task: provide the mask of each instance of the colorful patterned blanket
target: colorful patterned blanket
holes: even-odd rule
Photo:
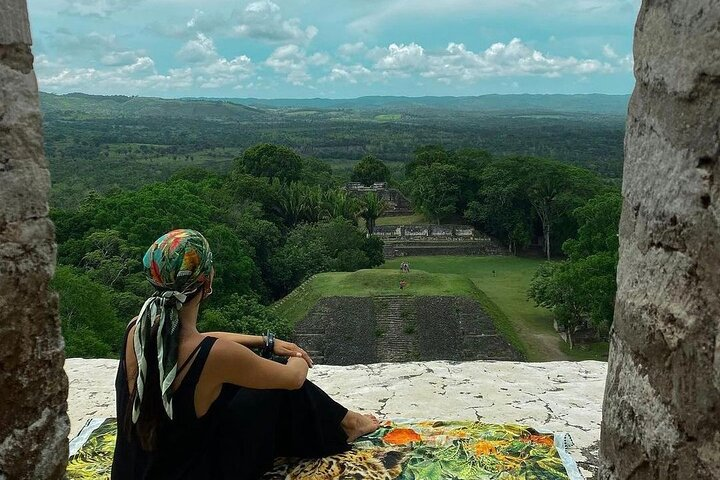
[[[486,424],[478,422],[440,421],[402,421],[398,422],[384,422],[377,431],[356,441],[353,450],[336,456],[309,460],[278,458],[273,470],[265,475],[264,480],[321,480],[344,479],[393,480],[579,480],[583,478],[566,449],[573,444],[566,434],[544,434],[523,426]],[[69,480],[109,478],[116,432],[115,419],[90,420],[71,445],[71,455],[66,475]]]

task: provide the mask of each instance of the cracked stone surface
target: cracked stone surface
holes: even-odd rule
[[[478,361],[461,363],[441,361],[419,363],[403,363],[342,366],[318,365],[310,371],[309,377],[335,399],[350,409],[373,412],[383,418],[477,420],[490,423],[520,423],[536,428],[570,433],[576,445],[571,452],[587,478],[592,478],[596,469],[602,405],[607,365],[602,362],[560,362],[534,363]],[[75,435],[88,418],[114,416],[114,383],[117,361],[101,359],[67,359],[65,369],[70,380],[69,413],[71,420],[71,435]]]

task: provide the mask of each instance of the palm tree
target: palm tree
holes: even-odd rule
[[[307,187],[298,183],[282,184],[276,180],[272,183],[277,189],[278,197],[275,209],[287,226],[291,227],[306,219],[308,210],[308,196]]]
[[[328,190],[325,194],[324,202],[326,211],[330,218],[344,218],[357,224],[357,219],[359,214],[360,206],[357,198],[348,194],[346,190],[339,189],[337,190]]]
[[[372,235],[375,227],[375,223],[378,218],[383,215],[388,208],[388,203],[374,192],[368,192],[362,199],[361,204],[360,217],[365,220],[367,229],[369,234]]]

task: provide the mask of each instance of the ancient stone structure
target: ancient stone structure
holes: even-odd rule
[[[488,236],[476,231],[472,226],[462,225],[428,225],[390,225],[376,226],[373,235],[383,239],[385,258],[392,258],[400,256],[425,255],[501,255],[505,253],[504,249]]]
[[[48,217],[49,174],[44,157],[37,87],[30,47],[31,41],[25,0],[0,0],[0,393],[0,479],[62,479],[67,458],[69,423],[66,413],[67,379],[63,369],[63,344],[57,312],[57,297],[48,291],[48,283],[53,274],[55,261],[54,229]]]
[[[341,365],[437,360],[469,361],[476,360],[496,360],[513,361],[522,360],[523,356],[499,333],[491,317],[479,302],[471,298],[450,296],[416,296],[389,293],[385,295],[370,297],[322,297],[296,326],[293,341],[304,348],[317,363]]]
[[[476,232],[472,226],[464,225],[386,225],[376,226],[372,234],[381,238],[402,239],[407,240],[412,239],[459,239],[457,240],[485,237],[478,232]]]
[[[631,101],[627,127],[624,184],[625,199],[620,228],[620,258],[615,319],[602,424],[600,479],[717,479],[720,474],[720,0],[644,0],[636,28],[634,52],[637,85]]]
[[[370,192],[374,192],[388,203],[388,208],[384,215],[389,216],[409,215],[413,213],[410,202],[399,190],[388,187],[386,182],[377,182],[370,186],[366,186],[358,182],[351,182],[346,184],[345,188],[350,195],[361,196]]]

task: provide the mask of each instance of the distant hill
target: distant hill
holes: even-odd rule
[[[282,108],[354,109],[398,108],[402,109],[425,108],[471,111],[513,112],[534,111],[605,114],[626,115],[630,95],[603,95],[599,94],[577,95],[541,95],[519,94],[517,95],[493,95],[454,97],[447,96],[437,97],[366,96],[353,99],[286,99],[226,98],[221,99],[235,104]]]
[[[226,101],[199,99],[165,99],[153,97],[113,96],[103,96],[74,93],[63,95],[58,95],[41,92],[40,97],[41,108],[45,115],[51,117],[98,118],[159,117],[218,120],[259,120],[267,118],[268,114],[260,109]]]

